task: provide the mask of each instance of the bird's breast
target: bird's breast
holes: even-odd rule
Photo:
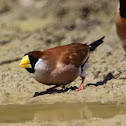
[[[75,80],[80,74],[80,69],[75,67],[75,66],[71,64],[67,65],[62,63],[57,63],[56,67],[55,68],[36,70],[34,74],[34,78],[41,83],[49,85],[61,85],[65,84],[64,85],[69,83]]]

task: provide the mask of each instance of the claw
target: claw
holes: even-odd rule
[[[82,83],[79,88],[76,89],[76,91],[79,91],[84,89],[85,88],[83,83]]]
[[[85,88],[84,83],[85,77],[83,77],[82,80],[82,82],[79,88],[76,89],[76,91],[79,91],[84,89]]]

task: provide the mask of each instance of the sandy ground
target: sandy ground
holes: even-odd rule
[[[45,103],[68,102],[100,102],[104,103],[109,102],[117,102],[119,103],[126,102],[126,59],[124,56],[124,52],[122,48],[121,43],[116,33],[114,21],[115,9],[118,1],[100,0],[102,1],[96,0],[53,0],[54,1],[48,0],[30,0],[14,0],[16,1],[10,0],[8,3],[7,0],[0,0],[0,44],[0,104],[15,104],[13,103],[22,104],[40,103],[45,104]],[[95,51],[91,54],[89,59],[90,67],[87,71],[87,77],[85,83],[86,89],[78,92],[71,90],[70,86],[79,86],[81,82],[79,77],[73,82],[66,87],[67,89],[58,88],[58,90],[55,90],[53,94],[49,94],[41,95],[34,97],[35,92],[39,92],[44,91],[49,87],[41,84],[34,80],[31,76],[26,70],[19,68],[19,64],[20,60],[24,54],[30,51],[35,50],[42,50],[60,45],[63,45],[75,42],[90,43],[98,39],[103,36],[105,36],[104,43]],[[106,121],[108,125],[113,124],[113,126],[119,125],[123,125],[122,123],[118,123],[118,121],[115,121],[118,117],[123,123],[125,115],[121,115],[115,118],[105,120],[103,119],[75,121],[70,125],[81,125],[85,124],[86,126],[91,125],[98,125],[102,124]],[[56,122],[52,124],[49,122],[42,122],[46,125],[69,125],[71,122]],[[34,122],[33,120],[32,125],[36,126],[40,124],[39,122]],[[31,121],[27,123],[23,125],[30,125]],[[12,124],[15,125],[21,125],[19,124]]]

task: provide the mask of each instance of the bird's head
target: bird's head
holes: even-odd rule
[[[30,52],[26,54],[25,54],[21,61],[19,65],[21,68],[25,68],[28,72],[33,73],[35,72],[35,65],[38,60],[39,60],[41,53],[40,51],[32,51],[34,52]]]

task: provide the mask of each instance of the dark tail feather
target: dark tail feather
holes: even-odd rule
[[[90,49],[90,51],[94,51],[96,49],[94,48],[98,48],[96,47],[103,43],[103,39],[106,37],[104,36],[98,40],[94,42],[89,45]]]

